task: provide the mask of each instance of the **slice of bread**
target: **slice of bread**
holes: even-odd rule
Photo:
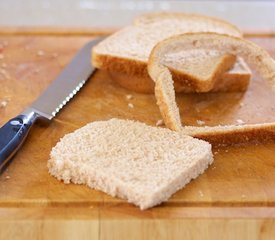
[[[228,71],[222,74],[215,83],[213,87],[209,92],[225,92],[244,91],[248,88],[250,81],[251,75],[251,71],[243,60],[239,57],[238,57],[233,67]],[[146,76],[128,75],[119,72],[109,71],[108,73],[112,80],[116,81],[120,85],[125,88],[135,92],[144,93],[154,93],[154,88],[155,84],[146,72]],[[181,93],[191,93],[196,91],[194,87],[187,85],[186,81],[182,78],[183,74],[178,72],[178,71],[168,67],[172,74],[174,82],[174,87],[176,92]]]
[[[238,143],[245,143],[252,142],[256,143],[263,142],[269,142],[275,140],[275,123],[263,123],[261,124],[234,125],[236,126],[229,125],[211,127],[205,126],[207,127],[202,127],[184,126],[182,132],[185,134],[201,139],[208,141],[214,145],[232,145]]]
[[[220,20],[199,15],[194,15],[179,13],[159,13],[155,14],[149,14],[139,17],[132,26],[127,27],[117,32],[104,40],[92,49],[92,61],[94,66],[100,69],[104,69],[115,75],[124,76],[124,80],[128,76],[129,82],[124,81],[124,85],[128,88],[133,88],[138,87],[138,91],[149,92],[146,88],[144,84],[148,80],[147,65],[149,55],[154,46],[160,41],[177,34],[192,32],[213,32],[222,33],[234,36],[241,37],[242,33],[234,26],[226,22]],[[211,90],[217,80],[223,73],[232,68],[235,62],[235,56],[228,54],[221,55],[217,57],[200,50],[200,52],[191,55],[191,60],[181,68],[174,69],[179,78],[183,80],[188,89],[197,92],[206,92]],[[146,79],[140,83],[141,87],[139,87],[139,81],[131,82],[142,78]],[[244,84],[240,84],[242,89]],[[221,87],[216,89],[224,89]]]
[[[210,144],[204,141],[193,138],[167,129],[147,126],[146,124],[127,120],[112,119],[108,121],[100,121],[91,123],[71,133],[64,136],[51,151],[51,158],[48,163],[49,172],[59,180],[63,180],[66,183],[86,184],[90,187],[127,200],[143,209],[147,209],[167,200],[171,195],[182,188],[193,179],[197,177],[212,163],[213,157]]]
[[[242,58],[238,57],[237,56],[237,60],[232,69],[231,69],[223,74],[217,81],[213,87],[212,92],[225,92],[242,91],[246,91],[249,85],[251,76],[251,72],[249,68]]]
[[[221,54],[228,53],[240,56],[245,59],[248,63],[254,66],[255,70],[259,72],[268,82],[273,90],[275,91],[275,61],[266,51],[257,45],[249,41],[243,39],[221,34],[211,33],[190,33],[172,37],[157,44],[151,52],[148,65],[148,70],[151,77],[155,82],[155,95],[166,126],[172,130],[181,131],[192,136],[205,138],[209,140],[221,137],[231,136],[240,133],[248,136],[248,135],[252,133],[253,138],[262,137],[261,134],[254,134],[260,130],[261,130],[268,134],[274,135],[275,123],[235,126],[199,127],[186,127],[182,128],[179,110],[176,104],[172,76],[168,68],[162,64],[162,59],[168,52],[171,53],[192,49],[195,44],[197,48],[217,50]]]
[[[145,13],[139,16],[134,19],[134,25],[143,26],[154,24],[160,26],[167,23],[171,25],[177,22],[185,21],[189,28],[193,28],[191,29],[198,33],[200,28],[206,29],[210,26],[214,26],[217,30],[213,32],[227,31],[223,33],[234,36],[238,36],[242,35],[240,29],[236,26],[226,21],[219,18],[198,14],[178,12],[161,11],[159,12],[153,12]]]

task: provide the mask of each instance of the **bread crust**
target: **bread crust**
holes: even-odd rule
[[[209,92],[239,92],[246,91],[249,85],[251,76],[251,73],[248,68],[246,72],[231,72],[229,71],[224,73],[216,82],[213,87]],[[116,82],[123,87],[132,91],[148,94],[154,94],[154,88],[155,84],[148,74],[148,72],[146,77],[141,76],[131,75],[130,76],[124,73],[115,72],[109,69],[108,73],[111,79]],[[188,86],[186,80],[182,78],[182,75],[177,73],[177,72],[170,69],[174,80],[174,85],[176,93],[194,93],[194,87]]]
[[[244,128],[240,125],[238,129],[232,129],[231,126],[218,126],[214,132],[212,127],[209,128],[207,127],[199,129],[193,129],[193,127],[186,126],[182,129],[183,133],[192,136],[209,142],[214,145],[228,145],[248,143],[271,142],[275,140],[275,123],[270,123],[266,124],[254,124],[248,125]]]
[[[275,91],[275,62],[264,49],[249,41],[234,37],[220,34],[210,33],[189,33],[173,37],[157,44],[151,53],[148,66],[148,71],[151,77],[156,82],[155,93],[157,91],[156,98],[160,98],[166,93],[174,90],[173,88],[167,89],[163,88],[164,85],[161,81],[173,81],[172,78],[169,74],[164,75],[166,71],[170,72],[167,67],[161,64],[160,59],[168,52],[170,48],[175,49],[177,44],[185,48],[192,47],[192,41],[198,41],[201,47],[216,48],[224,52],[239,55],[245,59],[250,64],[254,65],[257,71],[267,80],[270,85],[272,90]],[[167,115],[166,112],[171,112],[175,108],[171,105],[175,104],[175,98],[169,100],[169,104],[166,98],[156,100],[158,101],[156,102],[164,105],[159,109],[165,113],[162,113],[164,121],[170,129],[182,132],[189,135],[207,140],[214,143],[220,142],[225,143],[234,143],[245,140],[247,141],[257,139],[261,140],[266,139],[274,139],[274,135],[275,123],[263,124],[257,124],[237,126],[235,125],[228,126],[200,127],[185,127],[181,128],[181,123],[175,120],[179,118],[179,111],[178,107],[172,114]],[[171,116],[173,120],[166,118]],[[167,84],[166,87],[171,85]]]
[[[92,51],[92,62],[93,66],[97,68],[102,69],[109,71],[126,74],[128,76],[138,76],[142,77],[145,76],[149,76],[147,70],[147,63],[145,62],[132,59],[123,58],[123,57],[114,56],[103,54],[97,54],[93,49]]]
[[[139,83],[137,82],[134,84],[126,84],[122,81],[123,86],[129,89],[129,85],[131,89],[133,86],[138,88],[136,89],[140,89],[146,93],[149,93],[151,89],[150,89],[154,84],[147,83],[150,78],[147,69],[147,64],[146,62],[114,56],[96,54],[93,50],[92,55],[92,59],[93,65],[97,68],[106,70],[111,73],[119,75],[124,75],[128,77],[128,79],[134,77],[134,80],[138,81],[143,78],[144,79],[141,84],[142,86],[138,87]],[[173,75],[177,80],[181,82],[182,91],[187,90],[184,92],[208,92],[212,89],[220,75],[231,67],[234,62],[235,58],[229,55],[224,56],[224,61],[220,62],[219,67],[213,73],[212,79],[216,79],[212,81],[209,80],[204,82],[199,81],[191,75],[181,72],[175,69],[171,70]],[[148,87],[144,84],[149,85]],[[186,86],[185,88],[182,86]]]
[[[154,83],[147,71],[147,63],[145,62],[134,60],[130,60],[126,58],[96,54],[92,51],[92,62],[95,67],[107,71],[113,80],[120,84],[124,88],[134,91],[147,94],[154,93]],[[245,91],[249,85],[250,77],[250,73],[242,74],[238,76],[225,72],[223,75],[222,72],[226,71],[231,65],[235,58],[231,58],[231,56],[225,56],[226,58],[214,74],[214,78],[217,80],[209,85],[202,84],[201,82],[197,82],[197,79],[192,77],[191,75],[187,75],[174,69],[169,68],[173,76],[175,83],[175,88],[176,92],[190,93],[195,92],[216,92],[239,91]]]

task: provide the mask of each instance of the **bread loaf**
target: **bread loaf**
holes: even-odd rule
[[[107,38],[94,47],[92,51],[92,61],[94,66],[98,68],[107,70],[113,78],[123,86],[134,91],[151,93],[154,85],[147,72],[147,64],[149,55],[154,46],[160,41],[177,34],[191,32],[213,32],[222,33],[234,36],[241,37],[242,33],[234,26],[224,21],[217,19],[199,15],[178,13],[157,13],[153,14],[146,14],[137,18],[133,25],[125,28]],[[180,54],[180,58],[188,58],[184,65],[178,64],[184,61],[173,61],[170,55],[162,59],[173,73],[176,84],[176,88],[178,92],[196,92],[244,90],[248,86],[250,75],[249,70],[244,72],[238,72],[238,74],[232,74],[228,71],[233,68],[234,73],[235,55],[227,54],[217,56],[213,51],[196,50],[192,49],[187,55]],[[222,79],[225,72],[230,76],[225,80],[226,84],[222,81],[216,81]]]

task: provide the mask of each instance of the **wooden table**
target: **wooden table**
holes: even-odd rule
[[[153,125],[161,118],[153,95],[138,94],[122,88],[112,81],[106,72],[98,71],[81,91],[48,126],[40,124],[33,127],[29,137],[8,168],[0,177],[0,239],[130,239],[204,239],[272,239],[275,235],[275,143],[253,144],[225,147],[214,147],[215,162],[203,175],[172,196],[168,202],[147,211],[142,211],[124,201],[80,185],[65,185],[48,174],[47,166],[50,150],[62,136],[92,121],[113,118],[113,117],[134,119]],[[0,65],[0,103],[4,101],[8,105],[0,107],[0,125],[19,113],[39,95],[59,73],[80,47],[92,38],[93,34],[42,34],[19,34],[16,30],[0,35],[1,54]],[[197,119],[204,120],[207,124],[228,123],[241,119],[246,122],[275,121],[274,106],[275,96],[258,76],[254,75],[250,88],[246,93],[235,93],[188,95],[179,95],[177,99],[187,124],[196,124]],[[269,36],[250,37],[250,39],[264,47],[275,57],[275,37]],[[134,98],[130,101],[134,105],[133,109],[128,108],[127,94],[132,94]]]

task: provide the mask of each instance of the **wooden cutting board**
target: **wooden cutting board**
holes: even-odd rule
[[[129,239],[130,235],[134,239],[270,239],[275,236],[275,143],[251,144],[227,147],[213,147],[215,161],[205,173],[172,196],[167,203],[146,211],[142,211],[124,201],[80,185],[65,185],[48,174],[47,163],[51,149],[62,136],[92,121],[108,119],[115,117],[133,119],[153,125],[161,118],[153,95],[138,94],[124,89],[112,81],[106,72],[98,71],[80,92],[49,125],[41,124],[34,126],[26,142],[7,169],[0,177],[0,239]],[[18,35],[0,36],[0,125],[19,113],[39,95],[59,73],[81,46],[91,39],[91,36],[71,35],[73,36],[35,35],[18,36]],[[235,123],[239,119],[249,123],[270,122],[275,120],[274,108],[275,94],[270,91],[263,80],[255,74],[248,91],[244,93],[233,93],[189,95],[178,95],[177,100],[181,109],[183,120],[186,124],[197,124],[196,120],[202,120],[211,125],[219,123]],[[275,58],[275,37],[249,38],[267,49]],[[127,94],[133,94],[133,100],[126,100]],[[132,103],[135,108],[129,108],[127,103]]]

